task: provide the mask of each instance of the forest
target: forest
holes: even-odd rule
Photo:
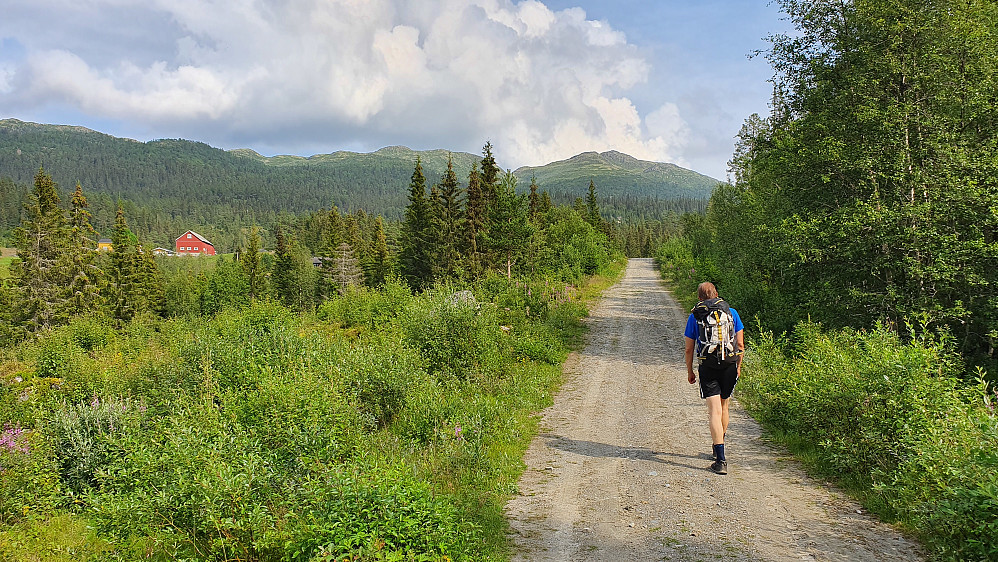
[[[782,0],[781,5],[795,26],[795,33],[773,36],[766,55],[775,70],[772,115],[746,119],[730,167],[734,182],[716,189],[704,213],[683,216],[683,234],[658,248],[659,264],[680,295],[693,294],[698,280],[712,280],[752,328],[752,351],[743,399],[750,411],[814,470],[845,485],[874,512],[915,532],[941,559],[988,560],[998,559],[998,397],[994,384],[998,376],[998,150],[998,5],[980,1],[891,2],[875,0],[846,2]]]
[[[284,156],[266,158],[250,150],[223,151],[203,143],[176,139],[164,139],[142,143],[76,127],[45,125],[0,119],[0,246],[10,245],[10,232],[20,224],[33,177],[41,166],[65,191],[59,194],[66,199],[78,181],[87,193],[93,227],[105,237],[112,229],[118,204],[124,208],[132,228],[151,246],[171,247],[174,238],[190,228],[206,236],[223,252],[236,252],[245,241],[243,232],[254,226],[262,227],[265,237],[277,224],[335,207],[347,213],[361,210],[394,223],[401,219],[407,201],[405,187],[415,159],[420,157],[429,184],[438,183],[452,160],[462,189],[467,188],[467,172],[482,158],[472,154],[442,150],[414,151],[404,147],[387,147],[372,153],[338,152],[310,157]],[[523,192],[534,175],[556,204],[569,205],[585,195],[588,184],[594,180],[601,194],[601,210],[608,219],[635,224],[673,213],[701,210],[716,180],[676,166],[640,161],[618,153],[587,153],[569,160],[514,173]],[[264,239],[270,249],[274,239]]]

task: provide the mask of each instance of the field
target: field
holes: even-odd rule
[[[13,259],[15,251],[13,248],[0,248],[0,279],[5,279],[9,277],[9,268],[10,264]]]

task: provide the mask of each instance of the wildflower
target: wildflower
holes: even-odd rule
[[[457,440],[463,440],[463,438],[461,434],[462,430],[462,428],[460,425],[456,425],[455,428],[454,435]]]
[[[0,436],[0,448],[5,448],[12,452],[26,453],[30,452],[30,448],[27,444],[23,442],[23,438],[24,430],[18,426],[12,426],[9,424],[4,424],[4,429]]]

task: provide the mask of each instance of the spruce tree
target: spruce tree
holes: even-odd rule
[[[489,211],[490,225],[486,238],[491,254],[503,264],[508,279],[512,277],[512,268],[529,244],[533,229],[529,223],[526,196],[516,194],[516,177],[508,170],[502,178],[496,191],[496,196],[491,203]]]
[[[441,273],[451,279],[457,275],[461,259],[465,219],[462,207],[462,191],[453,168],[452,159],[449,155],[446,172],[440,186],[438,197],[437,230],[440,240],[437,261]]]
[[[97,257],[96,248],[95,231],[90,222],[91,217],[88,202],[78,181],[73,196],[69,222],[70,230],[70,248],[72,260],[71,269],[69,273],[69,286],[70,296],[67,302],[69,313],[73,315],[84,314],[94,311],[98,304],[102,273],[96,263]]]
[[[375,218],[375,225],[374,238],[369,265],[365,270],[367,282],[369,286],[377,287],[383,284],[387,276],[389,268],[389,252],[383,223],[383,219],[380,215]]]
[[[112,250],[110,255],[109,292],[108,302],[112,316],[120,322],[129,322],[139,310],[141,290],[138,264],[141,258],[137,252],[137,239],[128,227],[123,208],[119,202],[112,234]]]
[[[595,182],[591,179],[586,198],[586,214],[585,218],[588,223],[598,230],[602,231],[602,219],[600,213],[596,193]]]
[[[262,269],[260,252],[261,248],[261,240],[258,227],[254,225],[251,229],[247,243],[240,254],[240,262],[248,280],[248,288],[250,300],[253,301],[262,293],[264,278]]]
[[[430,258],[432,250],[428,236],[431,232],[429,203],[426,197],[426,180],[422,170],[421,161],[418,155],[410,184],[409,203],[406,209],[401,230],[401,244],[400,259],[401,273],[411,287],[418,290],[425,288],[432,282],[432,266]]]
[[[312,263],[312,257],[305,247],[290,236],[284,234],[284,230],[278,227],[276,242],[274,267],[272,275],[274,295],[288,307],[297,310],[308,310],[314,306],[319,277],[319,273]]]
[[[64,212],[61,208],[57,187],[50,176],[41,167],[34,178],[34,187],[25,211],[26,216],[20,227],[15,230],[14,238],[19,257],[11,265],[10,270],[13,281],[15,308],[11,311],[13,323],[31,332],[41,331],[63,323],[68,319],[67,302],[70,296],[70,287],[73,256],[70,227]]]
[[[149,312],[161,316],[165,314],[166,306],[165,289],[162,274],[151,252],[144,250],[142,244],[137,244],[134,256],[137,282],[137,311]]]
[[[530,188],[528,199],[528,213],[531,221],[536,224],[539,219],[541,200],[540,195],[538,192],[539,187],[536,182],[536,177],[532,175],[529,190]]]
[[[500,182],[501,170],[498,166],[492,153],[492,145],[488,141],[483,148],[483,158],[481,162],[481,187],[486,206],[496,197]]]
[[[427,207],[429,211],[427,232],[425,237],[428,244],[428,256],[431,266],[431,279],[437,279],[445,274],[442,265],[443,254],[445,242],[442,226],[442,212],[439,187],[437,184],[433,184],[430,189]]]
[[[291,246],[281,225],[277,225],[275,233],[275,245],[274,262],[271,277],[271,285],[274,293],[278,300],[288,305],[293,301],[293,278],[294,260]]]
[[[542,215],[546,215],[553,207],[552,200],[549,193],[545,189],[541,194],[539,209],[539,211]]]
[[[481,273],[482,265],[481,251],[484,247],[482,242],[487,222],[488,208],[482,191],[481,178],[476,162],[469,173],[466,203],[465,220],[466,268],[472,277],[476,277]]]
[[[340,294],[344,293],[351,288],[360,285],[364,277],[353,249],[347,242],[343,242],[338,247],[335,254],[332,259],[335,269],[334,281]]]

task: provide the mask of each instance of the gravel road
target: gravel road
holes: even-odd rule
[[[707,470],[711,457],[706,411],[695,386],[687,384],[683,357],[683,328],[688,315],[666,291],[650,259],[631,259],[623,280],[608,290],[591,312],[586,348],[570,357],[565,366],[565,382],[550,408],[543,411],[542,428],[526,454],[527,469],[519,482],[520,493],[507,504],[515,561],[786,560],[884,561],[924,559],[918,545],[868,514],[859,505],[825,483],[808,478],[782,450],[764,441],[759,426],[734,402],[726,445],[730,473],[720,477]],[[742,377],[753,376],[747,368]]]

